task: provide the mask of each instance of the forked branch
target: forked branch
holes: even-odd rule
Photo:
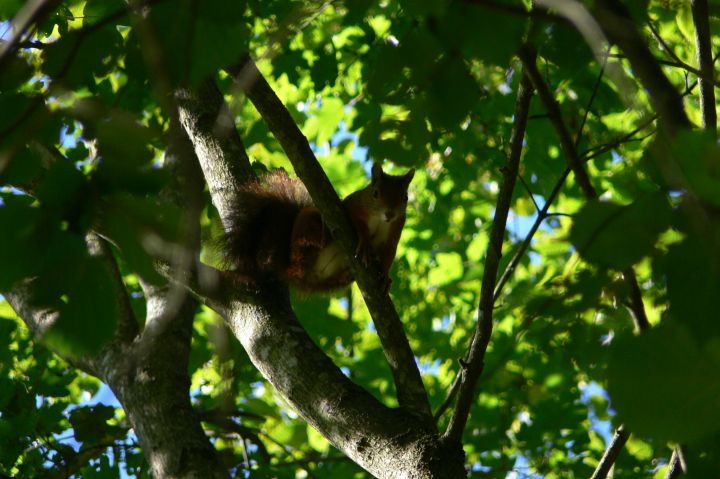
[[[428,424],[432,423],[429,401],[413,354],[399,317],[379,275],[380,267],[372,261],[369,268],[353,254],[357,249],[357,236],[336,193],[311,149],[306,138],[299,129],[285,107],[249,57],[246,62],[230,70],[282,146],[298,176],[306,186],[315,204],[320,210],[333,235],[350,259],[352,272],[360,288],[373,320],[387,359],[392,371],[400,404],[413,410],[425,417]]]

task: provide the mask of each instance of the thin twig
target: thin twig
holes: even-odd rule
[[[495,300],[499,297],[505,285],[530,246],[533,238],[542,223],[548,215],[548,211],[550,207],[559,194],[571,170],[569,167],[564,170],[562,174],[555,184],[543,207],[538,214],[536,219],[533,225],[518,249],[515,253],[510,262],[503,272],[495,288],[494,295]]]
[[[679,58],[672,48],[668,45],[659,33],[655,27],[652,22],[648,21],[647,24],[650,30],[654,37],[662,47],[665,52],[674,60],[674,64],[694,74],[699,77],[703,76],[702,75],[701,71]],[[659,62],[663,63],[660,59]]]
[[[700,70],[698,77],[700,88],[700,104],[702,112],[702,119],[703,127],[713,135],[713,137],[717,137],[717,115],[713,76],[714,78],[714,69],[712,56],[710,28],[709,24],[707,0],[692,0],[691,3],[692,14],[696,32],[696,43],[697,59]]]
[[[61,2],[58,0],[34,0],[26,3],[20,10],[12,21],[14,33],[10,39],[4,42],[0,43],[0,74],[6,63],[19,45],[22,39],[26,34],[31,25],[39,22],[53,10],[56,5]]]
[[[619,0],[597,0],[593,12],[596,20],[609,40],[619,46],[626,55],[633,70],[644,87],[648,92],[653,108],[658,114],[662,125],[671,136],[683,129],[690,128],[691,124],[685,111],[681,96],[665,75],[640,34],[626,6]]]
[[[494,299],[497,300],[510,276],[513,274],[520,261],[529,247],[535,234],[544,220],[549,216],[548,212],[562,188],[570,172],[570,168],[566,168],[554,186],[543,207],[538,213],[538,215],[532,227],[524,240],[506,268],[500,278],[494,292]],[[579,145],[588,116],[598,92],[601,81],[604,75],[607,61],[607,55],[606,55],[595,83],[580,125],[576,133],[574,142],[575,148]]]
[[[527,183],[522,176],[523,175],[518,174],[518,178],[526,191],[532,202],[534,206],[536,211],[539,212],[541,208],[539,206],[537,202],[534,197],[534,195],[532,191]]]
[[[577,152],[575,145],[563,120],[559,106],[542,77],[537,67],[536,56],[532,47],[526,44],[521,48],[519,55],[524,67],[548,113],[551,121],[558,135],[561,147],[565,156],[568,166],[572,169],[577,183],[583,191],[586,197],[596,197],[597,193],[591,183],[589,177]]]
[[[684,62],[680,63],[674,60],[669,60],[655,57],[655,61],[664,66],[666,66],[681,69],[687,72],[695,74],[696,76],[700,76],[701,74],[700,70]],[[617,53],[612,53],[608,56],[611,58],[620,59],[627,59],[626,55]],[[712,85],[716,86],[720,84],[720,80],[715,78],[711,78],[708,80]]]
[[[532,81],[525,72],[521,79],[518,91],[514,116],[515,121],[510,144],[510,150],[506,166],[503,170],[503,180],[500,188],[486,255],[478,311],[478,323],[468,352],[466,365],[462,373],[457,402],[444,436],[452,441],[460,442],[468,418],[475,394],[476,385],[484,367],[484,358],[493,328],[493,320],[494,292],[502,249],[507,219],[511,204],[513,192],[518,173],[530,103],[533,95]]]
[[[577,149],[582,138],[583,131],[593,104],[598,92],[604,76],[608,61],[609,51],[606,51],[603,60],[599,73],[597,77],[590,97],[588,101],[588,105],[585,109],[582,120],[576,134],[574,143],[575,149]]]
[[[622,449],[629,438],[629,434],[623,425],[620,425],[617,430],[610,444],[603,455],[596,469],[590,479],[605,479],[612,467],[615,463]]]

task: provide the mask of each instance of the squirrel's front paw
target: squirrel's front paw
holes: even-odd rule
[[[359,259],[367,266],[370,260],[372,253],[370,248],[366,247],[364,241],[360,240],[358,243],[355,253],[355,257]]]

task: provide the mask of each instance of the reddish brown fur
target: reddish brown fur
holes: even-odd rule
[[[299,290],[307,292],[329,291],[349,285],[353,280],[347,259],[331,237],[317,208],[313,206],[307,191],[300,181],[289,177],[282,171],[268,174],[246,186],[240,194],[241,206],[234,212],[233,225],[226,237],[228,259],[242,272],[249,275],[266,274],[274,275]],[[350,195],[343,202],[359,237],[358,252],[365,260],[374,254],[381,263],[383,276],[387,279],[404,223],[408,186],[414,174],[414,169],[402,176],[386,175],[378,165],[373,165],[371,185]]]

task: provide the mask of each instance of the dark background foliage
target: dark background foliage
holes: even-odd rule
[[[511,269],[495,298],[494,327],[463,442],[471,477],[590,477],[619,424],[633,433],[615,464],[615,478],[665,477],[674,446],[685,446],[692,477],[713,477],[720,468],[720,330],[716,302],[720,294],[720,161],[714,121],[700,102],[697,26],[690,3],[659,0],[628,2],[639,37],[678,97],[693,128],[673,128],[685,119],[664,119],[651,83],[619,48],[579,32],[558,10],[530,9],[529,2],[302,1],[149,1],[135,11],[120,0],[56,1],[20,40],[17,52],[3,55],[0,72],[0,292],[10,291],[27,278],[36,278],[43,302],[59,311],[60,317],[38,342],[7,303],[0,303],[0,474],[21,477],[148,477],[148,468],[123,410],[99,380],[75,367],[73,357],[98,352],[117,331],[117,285],[102,260],[87,251],[84,234],[95,229],[108,238],[132,309],[141,324],[147,307],[139,281],[162,283],[152,258],[159,248],[176,244],[184,236],[183,213],[160,194],[171,178],[164,165],[170,91],[214,78],[224,95],[252,162],[293,171],[278,141],[223,68],[237,63],[249,52],[312,145],[315,154],[341,197],[364,186],[372,159],[399,173],[415,166],[407,221],[394,267],[391,295],[419,364],[434,411],[444,402],[475,330],[485,256],[514,121],[514,105],[526,58],[516,56],[526,42],[536,50],[538,75],[559,108],[561,122],[597,196],[589,198],[575,173],[567,175],[568,156],[548,105],[537,95],[533,98],[500,261],[500,273]],[[201,305],[194,318],[189,367],[191,398],[220,457],[238,477],[366,477],[292,410],[264,380],[217,314]],[[396,402],[392,375],[360,294],[354,288],[328,297],[292,297],[296,313],[317,344],[355,381],[388,405]],[[212,243],[222,228],[206,191],[201,216],[204,261],[219,265]],[[704,81],[714,90],[720,4],[710,1],[708,14],[712,63]],[[23,1],[0,2],[0,29],[5,43],[17,32],[8,23],[23,7]],[[638,323],[629,271],[634,271],[648,324]],[[437,419],[443,431],[451,410]],[[217,411],[234,411],[213,421]]]

